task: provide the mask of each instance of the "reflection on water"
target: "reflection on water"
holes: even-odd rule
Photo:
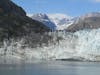
[[[17,65],[13,64],[11,65],[5,64],[7,65],[1,64],[0,67],[0,75],[100,75],[100,63],[98,62],[75,62],[61,61],[57,61],[55,62],[45,62],[30,64],[15,64]]]

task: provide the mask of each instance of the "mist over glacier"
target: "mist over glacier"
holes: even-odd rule
[[[32,48],[27,46],[24,48],[22,48],[24,40],[25,39],[22,39],[18,41],[12,40],[12,41],[8,46],[7,41],[4,41],[3,45],[0,49],[0,59],[3,59],[3,61],[0,61],[1,64],[4,60],[7,60],[9,62],[12,60],[14,62],[21,60],[28,61],[26,62],[31,62],[37,60],[50,60],[71,59],[86,61],[88,60],[89,61],[100,61],[100,29],[83,29],[85,30],[81,30],[74,33],[64,31],[56,32],[50,32],[47,34],[53,37],[53,39],[49,41],[48,45],[42,44],[42,47],[37,46],[36,48]],[[57,40],[58,36],[60,39],[61,40]]]

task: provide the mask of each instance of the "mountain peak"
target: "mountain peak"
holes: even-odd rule
[[[36,13],[38,14],[33,14],[33,16],[31,18],[33,19],[41,22],[50,28],[50,29],[55,30],[55,26],[56,27],[54,23],[49,19],[48,15],[47,15],[43,13]]]

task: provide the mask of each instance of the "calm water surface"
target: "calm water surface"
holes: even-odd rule
[[[19,64],[15,65],[15,64],[10,65],[6,64],[7,65],[1,64],[0,67],[0,75],[100,75],[100,63],[98,62],[75,62],[61,61],[58,61],[54,62],[43,62],[39,63],[27,64]]]

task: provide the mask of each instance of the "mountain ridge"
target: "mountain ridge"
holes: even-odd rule
[[[63,30],[67,28],[67,27],[73,23],[73,21],[72,17],[62,14],[48,14],[39,13],[35,14],[32,14],[34,15],[30,17],[33,19],[39,21],[43,23],[49,27],[51,27],[49,26],[52,25],[51,29],[52,28],[56,30]],[[44,23],[44,21],[47,22],[48,20],[48,23]],[[50,23],[50,25],[48,24]],[[54,26],[54,28],[53,27]]]
[[[98,12],[90,12],[92,13],[88,13],[77,18],[76,22],[75,22],[66,29],[66,30],[70,32],[74,32],[85,29],[96,29],[100,28],[100,13]]]

